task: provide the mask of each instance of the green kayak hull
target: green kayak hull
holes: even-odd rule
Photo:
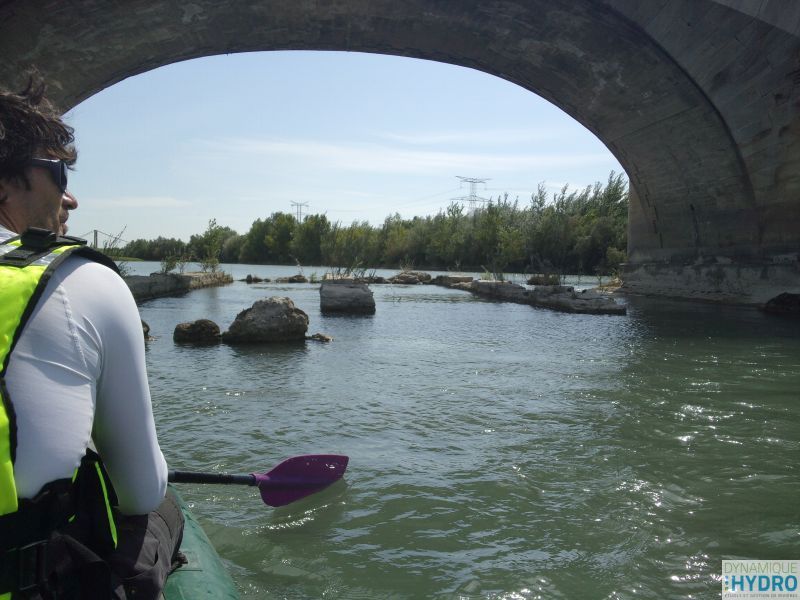
[[[175,489],[171,486],[179,502],[185,518],[185,527],[181,550],[189,561],[170,575],[163,592],[163,600],[196,600],[205,598],[219,600],[239,600],[239,595],[232,579],[206,534],[188,509],[187,505]]]

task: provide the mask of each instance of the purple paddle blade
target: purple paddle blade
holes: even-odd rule
[[[264,504],[275,507],[283,506],[319,491],[343,477],[349,458],[342,455],[306,455],[295,457],[285,460],[266,474],[253,474]]]

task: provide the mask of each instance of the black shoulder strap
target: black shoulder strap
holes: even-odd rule
[[[0,257],[0,264],[11,266],[25,267],[45,256],[57,247],[67,245],[86,245],[86,240],[66,236],[60,237],[51,231],[39,228],[28,228],[19,238],[22,245]]]
[[[54,248],[67,245],[76,246],[76,248],[58,258],[54,266],[60,263],[69,254],[78,254],[106,266],[119,274],[119,270],[115,262],[104,254],[89,247],[85,239],[69,236],[58,236],[52,231],[39,228],[29,228],[20,236],[6,240],[5,245],[18,239],[22,242],[19,247],[0,257],[0,265],[24,267],[29,265],[50,253]]]

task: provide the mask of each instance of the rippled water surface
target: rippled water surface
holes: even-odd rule
[[[520,305],[482,301],[466,293],[430,286],[373,286],[378,311],[371,317],[321,317],[316,285],[236,284],[146,303],[140,309],[157,339],[148,344],[148,365],[162,447],[172,468],[237,472],[266,470],[288,456],[318,452],[347,454],[352,458],[344,481],[319,494],[278,510],[264,506],[252,489],[189,485],[180,487],[246,596],[261,598],[445,598],[719,598],[721,558],[800,559],[800,324],[753,310],[631,298],[627,317],[562,314]],[[173,345],[171,333],[178,322],[210,317],[225,330],[237,313],[259,298],[288,295],[310,318],[309,331],[331,335],[335,342],[277,346],[190,348]],[[237,279],[249,272],[268,277],[293,273],[294,268],[229,266]]]

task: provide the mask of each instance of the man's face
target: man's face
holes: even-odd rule
[[[0,204],[0,222],[13,231],[21,233],[30,227],[36,227],[50,230],[62,235],[67,232],[68,211],[77,208],[77,200],[67,191],[62,192],[46,168],[32,165],[26,172],[30,186],[29,190],[22,182],[4,180],[0,181],[0,197],[5,196],[5,201]]]

